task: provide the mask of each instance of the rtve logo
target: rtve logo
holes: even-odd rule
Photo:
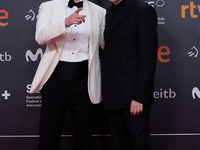
[[[32,61],[36,61],[38,58],[40,54],[41,59],[43,55],[43,52],[41,48],[38,49],[37,50],[35,54],[34,54],[29,50],[27,51],[25,55],[27,63],[28,61],[29,63],[29,57]]]
[[[8,22],[4,21],[2,23],[3,18],[4,20],[9,18],[9,15],[7,11],[2,9],[1,11],[0,9],[0,26],[7,26],[8,24]]]
[[[190,5],[182,5],[181,8],[181,17],[184,18],[186,17],[186,12],[187,10],[190,11],[190,16],[193,18],[198,18],[198,16],[199,15],[195,14],[195,10],[198,9],[199,14],[200,12],[200,5],[194,5],[194,2],[192,1],[190,1]]]

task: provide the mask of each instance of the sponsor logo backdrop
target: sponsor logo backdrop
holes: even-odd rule
[[[200,46],[200,30],[199,26],[200,22],[200,2],[197,0],[192,1],[184,0],[180,1],[168,0],[143,0],[156,9],[158,16],[158,33],[159,37],[158,60],[155,78],[155,90],[153,94],[156,101],[153,106],[150,121],[150,128],[153,141],[152,146],[152,150],[189,150],[187,149],[199,150],[200,146],[199,139],[200,141],[200,116],[200,82],[199,80],[200,72],[199,68],[200,64],[200,58],[199,54]],[[5,1],[0,1],[0,67],[1,71],[0,76],[0,150],[33,150],[37,149],[38,139],[38,129],[41,103],[42,101],[40,93],[30,94],[31,83],[37,67],[45,49],[45,45],[43,46],[38,45],[34,39],[36,18],[39,5],[46,0],[20,0],[16,1],[12,0]],[[101,104],[94,106],[94,132],[93,136],[92,149],[99,150],[112,150],[113,148],[107,119]],[[73,131],[70,123],[70,117],[68,112],[66,119],[61,140],[61,150],[70,150],[73,146],[73,141],[72,137]],[[112,4],[107,0],[90,0],[105,8]]]

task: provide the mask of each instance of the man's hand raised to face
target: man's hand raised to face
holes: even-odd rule
[[[78,25],[82,23],[83,22],[85,22],[85,19],[86,15],[79,15],[79,12],[83,9],[81,8],[80,8],[75,11],[75,12],[65,19],[65,26],[68,27],[69,27],[74,24]]]

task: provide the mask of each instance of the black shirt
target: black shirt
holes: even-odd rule
[[[122,6],[123,5],[125,0],[123,0],[116,5],[114,3],[112,4],[113,10],[112,19],[114,19],[114,18],[119,11],[119,10]]]

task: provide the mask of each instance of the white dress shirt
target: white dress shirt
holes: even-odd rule
[[[62,55],[60,60],[62,61],[73,62],[79,62],[84,60],[88,60],[88,51],[89,31],[89,18],[87,13],[86,7],[84,7],[84,1],[83,3],[83,7],[81,11],[78,13],[81,15],[86,15],[85,22],[83,22],[79,25],[71,25],[71,26],[66,28],[66,39],[63,50]],[[67,17],[71,15],[73,13],[78,9],[75,5],[71,8],[70,9],[67,5]],[[66,0],[68,5],[68,1],[70,0]],[[83,0],[79,0],[81,1]]]

